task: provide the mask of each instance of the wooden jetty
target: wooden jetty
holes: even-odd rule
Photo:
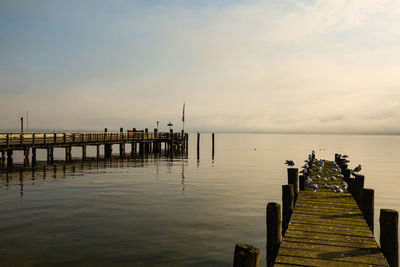
[[[385,266],[398,267],[398,212],[393,210],[381,209],[380,216],[380,247],[374,237],[374,189],[364,188],[364,176],[356,173],[351,177],[346,158],[342,158],[339,154],[335,155],[335,161],[321,160],[316,160],[313,152],[309,157],[308,165],[299,177],[297,168],[288,168],[288,184],[282,186],[282,205],[283,209],[281,214],[281,204],[273,202],[268,203],[266,211],[267,227],[267,266]],[[254,263],[254,257],[249,256],[247,260],[252,260],[250,264],[234,264],[235,267],[244,266],[258,266],[258,261]]]
[[[188,134],[183,132],[158,132],[156,128],[152,133],[147,129],[140,131],[130,130],[124,133],[122,127],[119,132],[108,132],[106,128],[104,132],[84,132],[62,133],[57,132],[35,133],[0,133],[1,167],[7,162],[7,166],[13,166],[13,151],[18,150],[24,151],[24,164],[29,164],[30,153],[32,164],[36,163],[36,149],[47,149],[47,161],[51,163],[54,159],[54,148],[65,148],[65,160],[71,161],[71,147],[82,147],[82,158],[86,158],[86,150],[87,146],[97,146],[97,157],[100,157],[100,147],[104,147],[104,157],[110,157],[112,154],[112,146],[116,144],[119,145],[119,155],[125,155],[125,144],[131,144],[131,154],[142,153],[158,153],[163,150],[169,153],[173,153],[177,151],[182,152],[187,151],[188,141]]]

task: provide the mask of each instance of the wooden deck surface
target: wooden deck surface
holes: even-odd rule
[[[344,193],[336,193],[329,189],[321,189],[316,190],[307,187],[306,191],[301,191],[298,196],[288,229],[283,239],[275,262],[275,266],[389,266],[380,249],[361,212],[352,195],[346,189]],[[326,183],[318,179],[317,183],[320,189]],[[339,184],[342,179],[337,179],[334,184]]]

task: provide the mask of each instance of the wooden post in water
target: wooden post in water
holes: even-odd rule
[[[100,157],[100,145],[96,145],[96,158],[99,159]]]
[[[82,160],[85,160],[86,158],[86,153],[87,149],[86,151],[87,146],[86,145],[82,145]]]
[[[299,178],[299,189],[300,191],[304,191],[305,189],[305,182],[306,176],[304,175],[300,175]]]
[[[212,159],[214,159],[214,154],[215,150],[214,149],[215,145],[214,147],[215,141],[215,135],[216,134],[212,133]]]
[[[7,166],[10,167],[13,165],[13,150],[7,150]]]
[[[364,183],[365,179],[364,175],[361,175],[355,174],[354,186],[352,192],[353,190],[353,195],[359,207],[361,207],[362,203],[362,190],[364,187]]]
[[[273,266],[276,257],[282,240],[281,231],[282,226],[281,215],[281,205],[277,203],[273,202],[268,202],[266,211],[267,231],[267,242],[266,246],[267,252],[267,266]]]
[[[121,126],[120,130],[119,139],[121,143],[120,144],[120,156],[125,156],[125,143],[121,141],[123,137],[123,129]]]
[[[32,165],[36,164],[36,149],[34,146],[31,151],[31,157]]]
[[[199,152],[200,154],[200,134],[198,131],[197,136],[197,160],[199,160],[200,156]]]
[[[374,189],[365,188],[363,189],[362,190],[362,198],[361,196],[362,202],[362,211],[365,219],[368,225],[372,232],[373,234],[374,230]]]
[[[72,147],[70,146],[66,146],[65,149],[65,157],[66,161],[71,161],[72,155],[71,157],[71,153]]]
[[[391,267],[399,267],[398,260],[398,212],[394,210],[388,209],[380,209],[380,216],[379,220],[380,224],[380,244],[382,252],[386,258],[390,266]]]
[[[287,169],[288,177],[288,184],[292,184],[293,185],[294,197],[294,203],[296,202],[299,190],[298,189],[298,179],[299,181],[298,174],[298,169],[296,168],[289,168]]]
[[[29,165],[29,158],[30,148],[28,147],[27,146],[24,150],[24,164],[25,166]]]
[[[259,260],[260,250],[257,248],[251,245],[238,243],[237,245],[236,243],[234,254],[233,267],[258,267],[259,265]]]
[[[284,236],[287,229],[288,229],[290,218],[293,212],[294,206],[294,195],[293,184],[289,184],[287,185],[282,185],[282,236]]]

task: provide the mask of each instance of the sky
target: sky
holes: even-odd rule
[[[94,130],[128,128],[156,128],[156,121],[160,121],[160,130],[167,130],[167,123],[172,122],[176,131],[182,128],[182,107],[185,102],[185,127],[188,131],[300,133],[357,133],[400,134],[400,0],[315,0],[299,1],[291,0],[251,1],[227,0],[185,1],[71,0],[67,1],[53,0],[0,0],[0,131],[19,128],[21,116],[28,117],[29,129],[63,130]]]

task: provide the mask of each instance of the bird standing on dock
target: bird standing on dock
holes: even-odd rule
[[[285,160],[287,161],[283,164],[287,164],[289,166],[294,166],[295,164],[296,163],[292,160]]]
[[[357,167],[352,170],[352,173],[357,173],[361,171],[361,166],[360,163]]]

